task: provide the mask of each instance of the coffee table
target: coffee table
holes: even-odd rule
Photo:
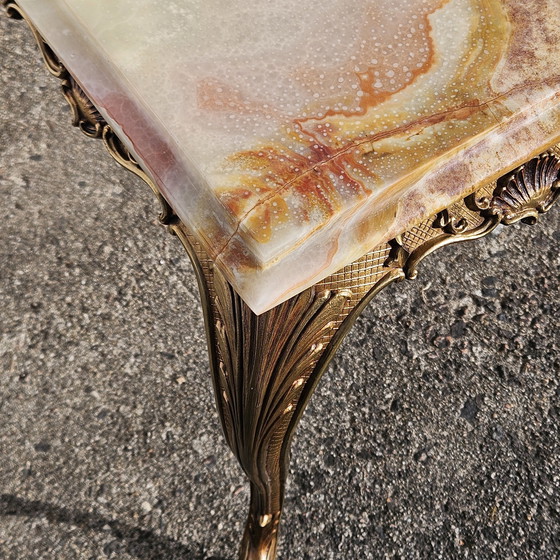
[[[405,233],[401,234],[335,274],[266,313],[257,315],[245,305],[190,230],[174,216],[168,204],[162,199],[162,218],[182,240],[197,266],[208,305],[207,314],[210,342],[218,347],[212,358],[222,417],[228,439],[252,480],[254,499],[243,552],[246,557],[272,558],[275,553],[276,532],[281,508],[284,479],[283,464],[286,459],[290,435],[321,372],[355,314],[383,287],[405,276],[414,277],[418,260],[439,246],[464,239],[475,238],[490,232],[501,222],[508,223],[522,219],[531,220],[550,206],[556,196],[557,165],[556,152],[549,151],[499,182],[484,186],[481,192],[487,196],[468,196],[465,202],[458,202]],[[159,195],[159,191],[97,111],[50,50],[44,47],[51,69],[65,80],[65,90],[76,111],[76,121],[89,135],[102,137],[114,156],[123,164],[146,179]],[[262,408],[262,398],[272,398],[265,418],[254,418],[255,409],[232,412],[233,398],[243,399],[251,395],[252,383],[264,383],[252,407]],[[279,371],[271,371],[280,387],[286,385],[286,395],[274,393],[262,377],[267,368],[266,361],[276,351],[273,361]],[[243,431],[264,431],[264,441],[247,441]],[[248,385],[232,391],[228,377]],[[243,359],[242,347],[249,351],[253,343],[258,349],[251,352],[251,360]],[[262,457],[255,453],[255,443],[264,448]],[[301,331],[292,332],[295,324],[301,324]],[[273,344],[266,352],[260,346]],[[261,361],[261,372],[253,370]],[[271,440],[265,437],[269,429]]]

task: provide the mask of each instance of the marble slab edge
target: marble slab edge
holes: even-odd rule
[[[462,156],[442,161],[438,167],[422,177],[406,192],[394,195],[377,208],[372,204],[365,205],[359,211],[330,225],[327,235],[317,234],[297,251],[287,255],[284,259],[250,274],[236,273],[234,286],[255,312],[262,313],[341,269],[376,247],[383,244],[526,162],[560,142],[560,108],[552,103],[550,107],[535,107],[528,113],[517,114],[476,143],[460,151]],[[230,251],[219,256],[217,262],[226,270],[231,271],[236,262],[235,241],[231,241]],[[470,189],[464,190],[465,178],[470,178]],[[287,285],[291,287],[287,290],[282,289]],[[457,181],[459,175],[463,180]]]

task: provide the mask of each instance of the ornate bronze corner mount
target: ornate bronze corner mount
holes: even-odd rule
[[[417,278],[419,262],[437,249],[450,244],[477,239],[489,234],[500,225],[510,225],[521,221],[528,224],[535,224],[540,214],[548,211],[560,195],[560,154],[556,146],[479,191],[465,198],[462,202],[440,212],[435,217],[431,225],[434,231],[440,231],[421,245],[410,250],[403,241],[403,236],[398,237],[390,242],[392,249],[388,264],[401,266],[407,278],[412,279]]]
[[[418,225],[387,244],[382,245],[318,284],[262,315],[256,316],[238,296],[183,224],[178,223],[173,228],[189,253],[197,270],[205,307],[205,313],[216,399],[227,441],[251,482],[250,512],[245,531],[240,558],[244,560],[274,560],[289,458],[290,442],[298,422],[321,376],[340,343],[361,311],[375,295],[387,286],[406,277],[415,279],[419,262],[440,246],[481,237],[490,233],[501,223],[508,224],[521,220],[533,223],[537,215],[548,210],[559,195],[560,157],[554,152],[547,152],[508,175]]]
[[[204,312],[212,375],[218,409],[226,439],[250,481],[251,502],[240,554],[241,560],[274,560],[288,468],[290,445],[295,429],[316,386],[339,345],[359,314],[375,295],[393,282],[416,277],[418,264],[439,247],[485,236],[499,225],[520,222],[534,223],[539,215],[548,210],[560,195],[560,150],[553,148],[516,170],[405,232],[390,242],[375,248],[359,259],[300,294],[258,317],[250,310],[220,272],[188,227],[177,218],[151,179],[124,144],[116,135],[32,24],[28,20],[50,72],[61,80],[63,92],[73,110],[73,124],[90,137],[101,138],[114,159],[148,183],[162,206],[160,219],[182,242],[192,261],[198,280]],[[13,0],[2,0],[10,16],[25,19],[25,14]]]

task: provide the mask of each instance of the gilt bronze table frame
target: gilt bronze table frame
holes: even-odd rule
[[[250,481],[251,493],[250,509],[240,552],[241,560],[273,560],[276,556],[278,530],[282,509],[292,435],[318,382],[341,342],[364,307],[384,288],[403,279],[414,279],[421,260],[441,246],[485,237],[501,224],[535,223],[539,215],[549,210],[560,195],[560,147],[554,146],[522,166],[382,245],[317,284],[260,316],[255,315],[233,289],[190,231],[188,225],[180,221],[154,184],[99,113],[75,80],[14,1],[2,0],[9,16],[28,20],[50,73],[61,80],[63,92],[73,112],[73,123],[89,137],[101,139],[113,158],[148,184],[161,204],[160,221],[181,241],[191,260],[197,276],[204,313],[211,369],[217,405],[226,440]]]

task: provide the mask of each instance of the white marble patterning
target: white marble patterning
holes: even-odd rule
[[[560,0],[193,0],[19,0],[32,21],[152,177],[181,219],[187,223],[242,297],[256,313],[264,312],[364,254],[369,250],[560,140]]]

